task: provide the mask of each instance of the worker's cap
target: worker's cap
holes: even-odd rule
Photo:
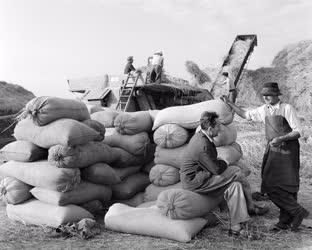
[[[153,54],[157,54],[161,56],[164,54],[162,53],[164,52],[160,51]]]
[[[229,75],[228,72],[223,72],[222,75],[227,76]]]
[[[129,56],[127,59],[127,61],[133,61],[133,56]]]
[[[278,84],[279,83],[273,82],[266,82],[268,83],[264,83],[263,86],[261,93],[264,96],[277,96],[282,95],[279,89]]]

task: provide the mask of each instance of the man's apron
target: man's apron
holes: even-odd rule
[[[268,192],[275,187],[279,187],[285,190],[293,193],[298,192],[299,188],[299,169],[300,165],[299,156],[299,143],[297,139],[289,141],[283,142],[281,146],[275,147],[270,146],[269,143],[272,139],[287,134],[292,131],[285,117],[278,113],[270,115],[268,110],[266,108],[265,127],[265,131],[267,142],[268,142],[266,148],[262,164],[262,184],[261,189],[263,193]]]

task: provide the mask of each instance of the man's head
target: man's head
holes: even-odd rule
[[[206,111],[201,114],[200,123],[201,128],[210,136],[213,137],[217,136],[220,130],[220,123],[218,119],[219,116],[214,112],[210,112]]]
[[[279,102],[279,95],[281,95],[281,93],[279,89],[278,84],[275,82],[266,82],[268,83],[264,83],[261,93],[266,104],[274,105],[275,104]]]
[[[132,62],[133,62],[133,56],[129,56],[127,59],[127,61]]]

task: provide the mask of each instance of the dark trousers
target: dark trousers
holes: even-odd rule
[[[299,213],[303,212],[304,208],[297,202],[297,192],[293,193],[287,191],[278,187],[270,188],[270,191],[267,193],[271,201],[280,209],[280,213],[279,220],[282,223],[286,224],[290,224],[292,221],[294,216]]]

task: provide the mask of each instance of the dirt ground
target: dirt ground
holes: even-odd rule
[[[269,232],[270,226],[277,221],[278,209],[269,201],[264,201],[270,208],[270,212],[262,217],[253,217],[249,225],[250,230],[258,233],[259,239],[255,240],[247,239],[235,238],[228,236],[228,222],[224,224],[220,223],[216,226],[212,227],[205,227],[190,243],[180,243],[175,241],[144,236],[126,234],[109,231],[104,228],[103,215],[99,216],[97,220],[101,225],[101,233],[90,240],[83,240],[77,237],[67,238],[59,237],[48,228],[33,226],[28,226],[15,222],[9,220],[6,215],[4,203],[0,202],[0,249],[153,249],[157,250],[166,249],[254,249],[312,249],[312,216],[305,220],[300,232],[296,233],[290,231],[275,233]],[[245,167],[251,169],[251,175],[248,177],[254,190],[259,190],[260,182],[260,165],[265,143],[262,125],[254,124],[235,118],[234,122],[238,130],[238,136],[237,141],[242,147],[244,154],[243,160]],[[311,168],[312,162],[312,144],[306,137],[300,140],[301,144],[301,185],[299,195],[299,202],[312,213],[312,172]],[[310,121],[305,123],[305,129],[308,133],[310,128]],[[227,213],[218,214],[227,222]]]

